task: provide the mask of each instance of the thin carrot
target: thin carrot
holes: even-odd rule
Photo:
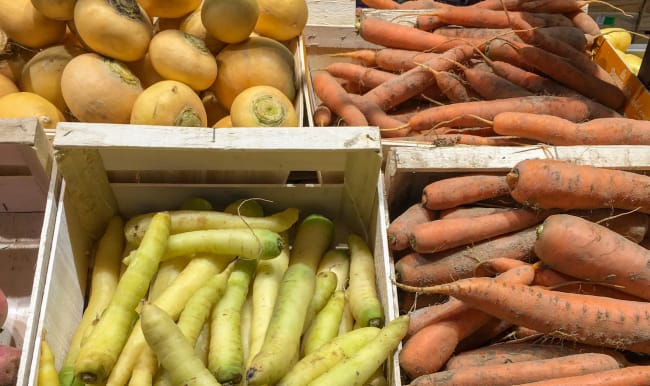
[[[444,106],[434,107],[423,110],[409,119],[409,125],[412,130],[419,131],[427,130],[442,123],[456,127],[473,127],[488,120],[492,120],[497,113],[508,111],[531,112],[549,114],[562,117],[577,122],[594,118],[620,116],[616,112],[598,103],[582,98],[550,96],[531,96],[533,97],[510,98],[488,101],[476,101],[460,103]]]
[[[316,94],[328,107],[332,111],[338,115],[350,126],[367,126],[368,122],[361,112],[350,100],[349,95],[338,82],[335,78],[325,72],[322,72],[313,77],[312,82]]]
[[[472,6],[497,10],[503,10],[504,5],[508,10],[517,11],[539,12],[556,13],[566,13],[580,10],[580,9],[585,1],[568,0],[484,0],[472,5]]]
[[[391,221],[387,229],[387,234],[389,246],[392,250],[402,250],[409,247],[408,235],[412,227],[417,224],[429,221],[431,221],[436,218],[436,212],[429,209],[423,206],[419,203],[415,203],[409,207],[397,217]]]
[[[387,111],[420,94],[435,84],[435,79],[433,74],[428,69],[419,66],[403,73],[397,77],[382,84],[364,94],[364,97],[377,104],[385,111]],[[462,45],[451,49],[443,53],[439,57],[423,63],[424,66],[439,71],[444,71],[450,69],[452,65],[447,59],[462,62],[471,57],[473,53],[473,48],[466,45]]]
[[[419,224],[413,227],[409,238],[412,250],[421,253],[433,253],[485,240],[497,236],[521,230],[539,223],[544,219],[545,214],[526,209],[512,209],[512,210],[469,219],[460,218],[454,219],[441,219]]]
[[[407,71],[417,66],[417,63],[423,63],[440,56],[438,53],[407,50],[391,48],[385,48],[378,51],[376,55],[376,63],[379,68],[387,71],[400,72]]]
[[[376,51],[369,49],[359,49],[359,50],[330,54],[330,56],[335,57],[342,57],[349,58],[362,64],[369,67],[376,65]]]
[[[432,11],[430,15],[435,18],[433,22],[442,23],[446,25],[456,25],[466,27],[489,28],[511,28],[513,20],[520,19],[526,23],[533,27],[564,26],[572,26],[571,20],[560,14],[549,14],[535,13],[520,11],[514,11],[506,13],[501,10],[493,10],[485,8],[473,7],[456,6],[440,8]]]
[[[426,254],[412,253],[402,257],[395,264],[395,273],[399,281],[411,285],[424,286],[450,282],[457,279],[472,277],[476,266],[481,262],[500,257],[505,257],[520,260],[528,260],[532,258],[535,238],[535,228],[531,227],[522,231],[516,232],[478,243],[469,247],[459,248],[437,254]]]
[[[394,119],[383,111],[377,104],[367,98],[352,93],[349,98],[354,105],[362,112],[370,124],[379,127],[381,129],[381,136],[384,138],[406,135],[410,129],[403,124],[403,122]]]
[[[522,204],[542,208],[579,209],[612,208],[635,210],[645,213],[650,213],[650,177],[632,172],[602,168],[586,165],[580,165],[564,161],[548,159],[530,159],[518,162],[507,175],[507,180],[510,187],[512,197]]]
[[[507,62],[496,60],[492,60],[485,56],[486,62],[493,70],[497,74],[513,83],[518,85],[536,94],[544,95],[567,96],[576,96],[581,95],[576,91],[564,86],[549,78],[527,70]]]
[[[434,75],[437,87],[441,92],[450,101],[455,103],[460,102],[465,102],[471,100],[468,90],[463,81],[459,76],[452,72],[448,71],[437,71],[423,64],[418,64],[432,72]]]
[[[365,41],[386,47],[419,51],[423,51],[444,52],[455,46],[466,44],[468,41],[477,46],[481,44],[481,41],[470,39],[451,39],[444,36],[433,34],[410,26],[404,25],[374,17],[365,17],[360,21],[358,29],[361,36]]]
[[[369,7],[369,8],[380,9],[397,9],[399,3],[396,2],[392,0],[362,0],[362,3]]]
[[[533,96],[534,94],[491,71],[487,71],[478,66],[467,67],[459,63],[455,63],[463,72],[466,80],[469,84],[483,99],[488,100]]]
[[[622,364],[627,363],[623,355],[616,351],[598,347],[573,343],[571,344],[534,343],[518,342],[505,342],[507,343],[495,344],[463,352],[461,352],[449,359],[445,366],[445,370],[450,370],[459,369],[467,367],[484,366],[498,364],[514,363],[540,359],[549,359],[564,356],[588,352],[605,353],[614,357]]]
[[[487,199],[509,194],[509,188],[504,175],[473,174],[454,177],[446,178],[429,183],[422,189],[422,205],[427,208],[433,210],[440,210],[453,208],[461,205],[468,204]]]
[[[647,311],[647,303],[621,300],[604,297],[558,292],[539,287],[507,283],[499,283],[493,278],[480,277],[464,279],[431,287],[411,287],[396,283],[398,288],[417,292],[442,294],[452,296],[461,300],[480,310],[512,323],[571,341],[646,353],[650,352],[650,345],[647,337],[650,333],[650,323],[644,318],[635,318],[644,315]]]
[[[593,36],[600,34],[600,27],[591,15],[581,9],[566,13],[565,14],[572,22],[575,26],[581,30],[586,34]]]
[[[527,143],[526,141],[518,137],[504,136],[500,136],[488,137],[461,133],[455,134],[441,134],[439,135],[434,133],[432,134],[423,134],[410,136],[406,138],[401,138],[402,140],[432,144],[440,147],[460,145],[483,146],[520,146]]]
[[[399,354],[400,367],[412,378],[440,370],[446,361],[450,358],[459,342],[490,321],[492,316],[461,303],[451,317],[444,317],[438,322],[432,323],[415,332],[404,344]],[[498,282],[528,284],[533,280],[534,274],[531,267],[510,270],[499,276]],[[411,324],[408,329],[411,331]]]
[[[636,385],[640,386],[650,384],[650,366],[644,366],[638,365],[604,371],[577,376],[557,378],[523,384],[518,386],[632,386]]]
[[[335,62],[327,65],[325,69],[328,73],[334,77],[343,79],[357,83],[367,90],[371,89],[397,76],[397,75],[389,72],[352,63],[340,62]]]
[[[498,37],[505,39],[516,41],[522,41],[510,28],[486,28],[468,27],[446,26],[442,26],[430,31],[435,34],[438,34],[454,38],[470,38],[486,40],[491,40]],[[426,18],[431,17],[424,15],[419,15],[416,20],[416,26],[420,29],[420,19],[423,23],[427,22]],[[428,27],[424,23],[423,28]]]
[[[603,226],[576,216],[565,214],[559,214],[548,217],[538,229],[538,238],[535,244],[536,255],[547,265],[561,272],[583,280],[608,283],[619,287],[620,291],[650,300],[650,269],[647,265],[650,260],[650,251],[629,240],[615,232]]]
[[[579,123],[572,122],[568,120],[546,114],[538,114],[511,112],[505,112],[495,115],[493,122],[493,128],[498,134],[528,138],[552,145],[650,145],[650,121],[627,118],[606,118],[594,119]]]

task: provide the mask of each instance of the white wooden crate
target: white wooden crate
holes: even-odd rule
[[[389,275],[382,179],[380,175],[381,156],[378,130],[369,128],[260,128],[201,130],[184,128],[116,125],[91,125],[76,123],[60,123],[54,139],[55,154],[63,183],[49,267],[38,274],[47,280],[42,302],[37,332],[46,329],[49,342],[60,366],[70,338],[82,315],[90,252],[111,215],[118,213],[125,218],[141,213],[178,207],[186,198],[200,196],[209,199],[217,209],[238,198],[257,197],[272,201],[261,203],[269,214],[288,207],[299,207],[302,216],[312,213],[321,213],[331,218],[337,226],[335,237],[336,245],[344,244],[349,232],[355,232],[366,238],[375,255],[378,289],[389,321],[397,315],[395,293],[388,281]],[[36,356],[29,377],[31,385],[36,378]],[[388,365],[388,377],[392,376],[394,358]]]
[[[384,175],[384,195],[386,202],[387,224],[407,208],[421,200],[423,188],[429,183],[445,178],[471,173],[507,173],[520,161],[527,159],[544,158],[552,158],[587,165],[633,171],[641,173],[650,173],[650,146],[557,146],[516,148],[483,146],[470,149],[466,147],[440,147],[421,145],[389,147],[386,152]],[[390,271],[394,273],[394,263],[393,254],[389,252]],[[400,372],[399,365],[396,365],[396,372]],[[402,374],[396,374],[399,379]]]
[[[53,165],[51,148],[44,131],[35,119],[8,119],[0,120],[0,258],[3,268],[0,272],[0,287],[5,292],[9,305],[9,314],[0,334],[0,343],[20,347],[22,352],[17,381],[17,385],[27,385],[26,374],[30,367],[33,349],[35,322],[38,318],[39,305],[43,290],[43,281],[34,275],[46,267],[52,230],[49,219],[53,218],[56,209],[54,197],[58,194],[58,186],[55,181],[50,181],[50,175]]]

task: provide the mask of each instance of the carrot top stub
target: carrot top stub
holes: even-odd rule
[[[549,159],[530,159],[519,162],[507,175],[506,179],[512,197],[521,204],[542,209],[580,209],[617,208],[631,210],[637,210],[644,213],[650,213],[650,177],[632,172],[602,168],[586,165],[579,165],[571,162]]]

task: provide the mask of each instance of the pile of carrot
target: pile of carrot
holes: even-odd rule
[[[410,315],[409,327],[398,356],[404,383],[412,386],[441,385],[645,385],[650,384],[650,367],[647,357],[650,353],[650,233],[650,176],[633,172],[598,167],[551,159],[529,159],[518,162],[506,173],[471,173],[433,178],[423,187],[420,201],[403,203],[406,208],[393,207],[387,235],[392,252],[401,313]]]
[[[420,9],[413,26],[393,20],[376,17],[361,11],[357,28],[361,37],[380,48],[353,50],[337,54],[334,62],[312,72],[313,89],[320,102],[314,113],[315,125],[378,126],[384,138],[448,145],[500,145],[511,146],[543,143],[553,145],[650,145],[650,122],[622,116],[626,98],[616,80],[589,58],[600,34],[598,24],[580,8],[588,2],[575,0],[485,0],[470,6],[455,6],[430,0],[411,0],[400,4],[392,0],[365,0],[368,6],[379,9]]]

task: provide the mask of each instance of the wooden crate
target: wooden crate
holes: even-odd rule
[[[182,128],[66,123],[58,126],[54,142],[55,152],[63,184],[49,269],[38,273],[48,280],[41,305],[38,332],[46,329],[49,342],[60,366],[66,352],[69,340],[82,315],[90,252],[110,216],[117,213],[127,218],[139,213],[176,208],[187,198],[199,196],[208,198],[217,209],[241,197],[259,197],[270,201],[261,202],[268,214],[289,207],[299,208],[302,216],[312,213],[322,213],[336,222],[335,245],[343,246],[349,232],[356,232],[366,239],[373,250],[376,264],[378,289],[389,321],[396,316],[395,294],[386,279],[390,274],[386,252],[385,221],[382,180],[380,176],[381,155],[378,130],[370,128],[259,128],[202,130]],[[30,373],[30,382],[36,378],[35,360]],[[395,359],[386,366],[391,377]]]
[[[45,270],[53,228],[52,220],[56,211],[56,198],[59,186],[54,180],[50,182],[50,174],[53,165],[51,148],[44,132],[36,119],[0,120],[0,259],[4,268],[0,271],[0,286],[8,297],[9,313],[7,321],[0,332],[0,343],[12,345],[22,349],[17,385],[27,385],[26,375],[30,367],[36,339],[35,330],[44,283],[36,273]]]
[[[450,147],[416,146],[418,147],[394,147],[388,150],[384,175],[386,209],[389,216],[388,223],[410,206],[421,201],[422,190],[427,184],[445,178],[472,173],[506,173],[518,162],[526,159],[545,158],[551,157],[580,164],[626,170],[642,173],[650,174],[650,146],[579,146],[514,148],[500,147],[479,147],[467,152],[468,148]],[[390,257],[391,272],[394,271],[394,260],[391,252]]]

